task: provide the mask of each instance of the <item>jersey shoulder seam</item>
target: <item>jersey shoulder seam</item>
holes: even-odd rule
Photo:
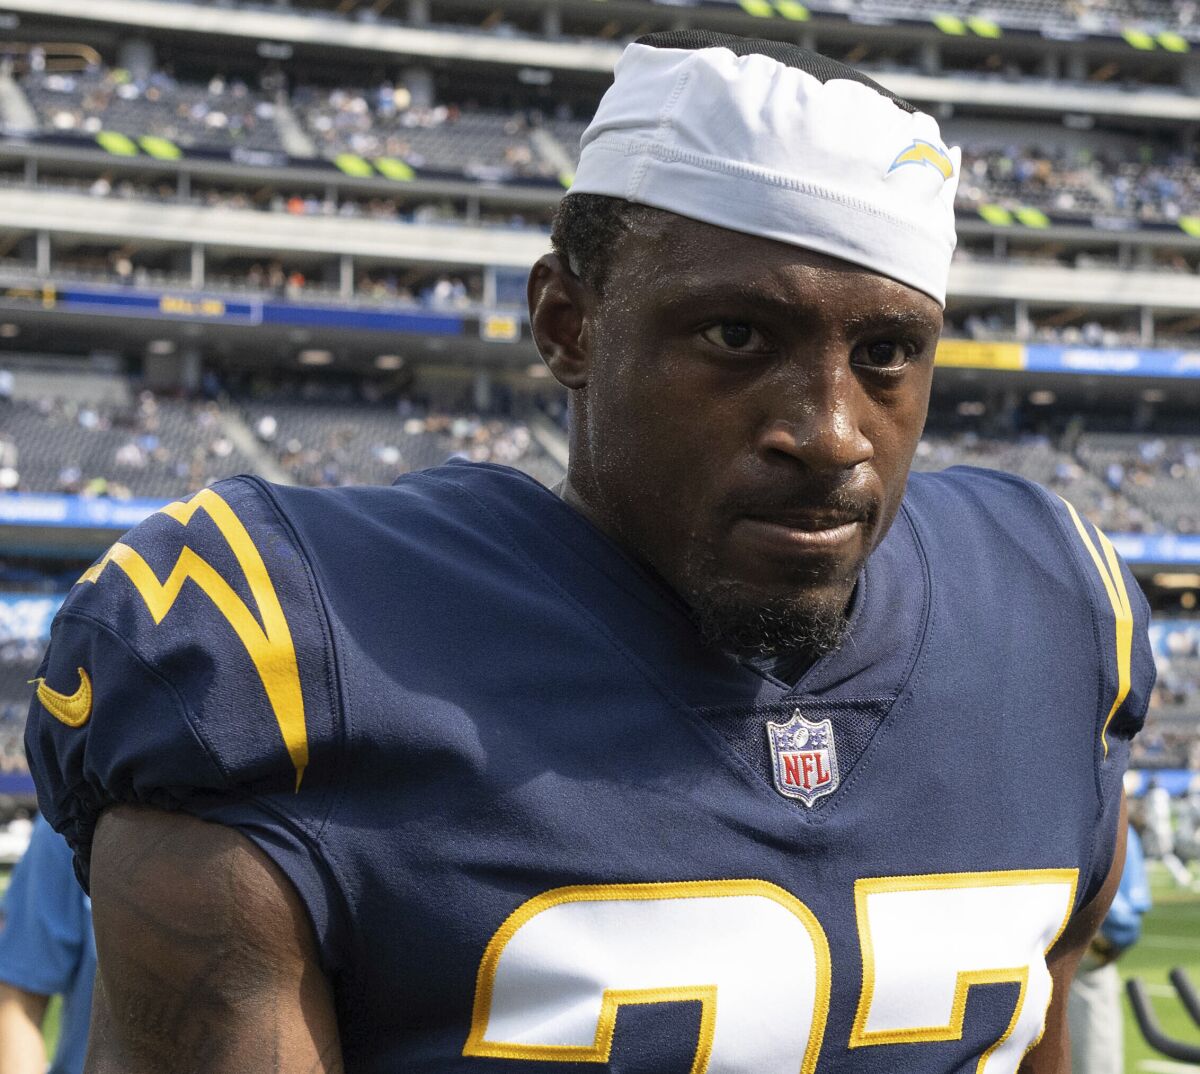
[[[508,546],[559,598],[578,610],[614,650],[628,663],[676,710],[691,716],[692,712],[689,706],[655,675],[652,669],[647,666],[612,634],[598,616],[566,590],[513,538],[506,521],[472,490],[428,473],[418,475],[423,479],[437,484],[468,500],[494,522],[498,531],[503,533]]]
[[[123,635],[112,626],[93,614],[74,608],[63,607],[59,612],[56,621],[72,618],[83,620],[103,631],[114,640],[153,678],[162,684],[174,699],[188,730],[216,771],[224,781],[232,783],[232,776],[209,746],[197,728],[185,699],[176,684],[142,655]]]
[[[1102,733],[1104,718],[1105,655],[1100,610],[1095,589],[1097,582],[1083,557],[1083,550],[1076,535],[1067,530],[1067,524],[1061,513],[1066,507],[1066,501],[1061,499],[1056,503],[1052,493],[1035,482],[1023,481],[1024,485],[1039,504],[1044,514],[1048,516],[1057,540],[1064,549],[1084,590],[1092,626],[1094,660],[1096,665],[1096,696],[1093,726],[1096,730],[1093,752],[1097,749],[1096,743]],[[1099,763],[1094,763],[1093,768],[1098,810],[1102,813],[1104,805],[1103,786]]]
[[[1034,502],[1047,521],[1057,543],[1072,566],[1072,573],[1082,587],[1092,627],[1092,656],[1095,668],[1095,695],[1092,724],[1093,733],[1091,766],[1095,799],[1094,810],[1095,823],[1101,823],[1105,812],[1105,800],[1101,766],[1097,755],[1104,714],[1105,659],[1099,607],[1095,588],[1096,582],[1083,559],[1083,550],[1068,528],[1062,513],[1066,504],[1037,482],[1001,471],[988,471],[989,476],[996,473],[1001,483]],[[1091,880],[1098,849],[1094,842],[1088,849],[1086,864],[1080,873],[1081,880]],[[1082,882],[1078,886],[1073,914],[1083,907],[1082,900],[1090,885]]]
[[[325,655],[325,685],[331,704],[334,727],[337,733],[334,759],[336,767],[319,826],[311,836],[322,845],[324,833],[344,794],[346,781],[346,739],[350,732],[347,705],[343,694],[341,668],[327,601],[311,555],[269,484],[256,476],[246,475],[235,479],[252,486],[269,507],[294,546],[304,566],[306,586],[313,606],[318,612]]]

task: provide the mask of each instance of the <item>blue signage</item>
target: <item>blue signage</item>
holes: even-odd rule
[[[1038,372],[1070,373],[1167,378],[1200,378],[1200,350],[1160,350],[1156,349],[1068,347],[1056,345],[1030,344],[1025,346],[1025,369]]]
[[[164,500],[91,498],[61,494],[17,493],[0,493],[0,525],[55,527],[85,529],[94,528],[124,531],[131,528],[169,502]]]
[[[1153,783],[1163,788],[1173,797],[1181,797],[1187,795],[1194,786],[1200,786],[1200,774],[1186,769],[1152,769],[1150,770],[1130,770],[1126,785],[1128,793],[1135,798],[1143,796]]]
[[[33,643],[44,645],[49,641],[51,621],[66,598],[62,595],[52,595],[0,594],[0,645]]]
[[[1132,564],[1161,564],[1165,565],[1200,564],[1200,535],[1152,534],[1110,534],[1110,538],[1116,549],[1126,561]]]
[[[391,306],[374,306],[275,300],[261,297],[243,298],[186,291],[150,291],[126,287],[112,287],[70,284],[62,287],[52,283],[30,281],[24,285],[10,285],[0,288],[0,305],[37,305],[43,309],[97,315],[191,321],[248,326],[267,324],[429,335],[463,335],[466,321],[462,315]]]

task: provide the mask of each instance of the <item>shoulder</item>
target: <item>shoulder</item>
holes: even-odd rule
[[[1014,474],[977,467],[957,466],[940,472],[911,474],[905,500],[906,509],[917,516],[934,535],[954,534],[954,545],[961,546],[963,540],[987,541],[1002,549],[1007,543],[1019,543],[1036,550],[1043,558],[1073,560],[1072,546],[1078,542],[1078,534],[1071,521],[1071,509],[1065,501],[1039,484]]]
[[[271,486],[269,491],[287,517],[317,577],[336,621],[356,620],[362,607],[386,598],[389,611],[403,609],[423,621],[477,605],[482,585],[509,592],[527,580],[547,530],[555,530],[564,541],[570,525],[562,517],[573,513],[550,492],[528,476],[510,468],[488,464],[454,463],[405,475],[391,486],[320,489]]]
[[[177,807],[192,799],[328,786],[336,766],[339,713],[335,693],[335,657],[322,594],[292,522],[269,487],[253,479],[237,477],[162,508],[113,545],[78,581],[56,618],[31,705],[26,746],[44,812],[85,860],[96,818],[107,805],[128,801]]]
[[[332,532],[360,554],[373,543],[380,548],[395,542],[411,553],[441,548],[446,541],[463,542],[478,536],[483,522],[512,520],[532,514],[544,516],[547,490],[528,475],[511,468],[493,464],[451,462],[441,466],[405,474],[390,486],[351,486],[329,489],[260,484],[288,519],[302,543],[311,550],[310,557],[326,568],[342,558],[330,549],[325,540]],[[367,552],[372,559],[383,553]]]
[[[1070,584],[1082,599],[1102,598],[1107,606],[1110,596],[1122,591],[1132,600],[1138,587],[1107,537],[1067,500],[1034,482],[1012,474],[975,467],[956,467],[940,472],[911,475],[904,506],[928,543],[940,556],[968,561],[978,559],[999,571],[1007,571],[1010,582],[1017,583],[1022,575],[1041,580],[1050,575]]]
[[[1053,638],[1066,649],[1063,659],[1078,662],[1091,653],[1097,666],[1105,729],[1133,734],[1141,725],[1156,673],[1148,639],[1149,607],[1138,583],[1109,538],[1070,502],[1032,481],[1007,473],[972,467],[957,467],[938,473],[912,474],[904,505],[932,561],[941,568],[943,584],[951,579],[961,597],[969,591],[987,595],[999,616],[1011,615],[1019,605],[1037,618],[1027,625],[1032,635]]]

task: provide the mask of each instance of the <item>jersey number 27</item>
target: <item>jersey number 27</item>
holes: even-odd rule
[[[507,919],[489,943],[480,966],[471,1028],[463,1055],[546,1061],[607,1062],[611,1050],[618,1009],[621,1005],[691,1001],[701,1006],[700,1029],[691,1074],[813,1074],[821,1050],[833,978],[828,944],[822,925],[804,903],[776,885],[755,879],[696,882],[602,885],[554,889],[526,902]],[[854,888],[864,979],[848,1046],[961,1040],[968,991],[974,984],[1016,983],[1020,990],[1009,1025],[980,1058],[976,1074],[1013,1074],[1042,1033],[1052,985],[1044,957],[1067,924],[1075,899],[1076,869],[945,874],[861,879]]]

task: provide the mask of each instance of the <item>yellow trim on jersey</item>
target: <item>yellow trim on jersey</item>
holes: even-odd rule
[[[959,972],[957,976],[950,1022],[943,1026],[918,1027],[895,1030],[867,1031],[865,1027],[875,989],[875,957],[866,909],[868,896],[879,893],[1045,884],[1071,884],[1066,913],[1045,953],[1054,947],[1069,922],[1076,896],[1078,877],[1077,868],[933,874],[859,879],[855,884],[855,906],[863,969],[863,984],[848,1046],[852,1048],[902,1043],[961,1041],[969,989],[976,984],[1018,983],[1019,992],[1012,1017],[1002,1035],[980,1057],[975,1070],[982,1071],[992,1055],[1014,1032],[1025,1002],[1028,980],[1028,966]],[[1043,1030],[1025,1052],[1036,1046],[1044,1032],[1045,1014],[1043,1010]],[[1052,988],[1045,1007],[1047,1011],[1053,994]]]
[[[552,889],[525,902],[506,919],[489,942],[479,968],[470,1030],[462,1055],[468,1056],[565,1062],[609,1062],[618,1008],[623,1004],[698,1001],[702,1007],[699,1038],[690,1074],[703,1074],[707,1070],[715,1032],[717,985],[706,985],[629,990],[605,990],[593,1045],[537,1045],[485,1041],[496,970],[505,947],[521,928],[536,915],[555,906],[574,902],[758,896],[772,900],[792,913],[802,922],[812,941],[817,964],[812,1025],[799,1074],[814,1074],[823,1040],[831,993],[831,958],[825,933],[812,911],[797,898],[776,885],[761,880],[739,879],[729,880],[585,885]]]
[[[188,500],[169,504],[160,511],[186,527],[199,509],[208,514],[227,542],[241,568],[262,619],[262,625],[232,587],[213,566],[185,544],[165,582],[161,583],[145,559],[134,548],[119,542],[113,545],[99,562],[85,572],[77,584],[98,582],[110,562],[118,567],[128,576],[158,626],[176,602],[185,582],[191,579],[213,602],[235,632],[256,667],[296,774],[295,787],[299,788],[309,757],[304,705],[294,645],[280,602],[261,556],[241,520],[221,496],[207,488]]]
[[[1103,726],[1101,735],[1104,755],[1108,753],[1107,732],[1109,724],[1130,692],[1133,633],[1133,613],[1123,574],[1114,548],[1104,533],[1097,528],[1096,532],[1103,554],[1097,549],[1076,509],[1067,500],[1063,501],[1099,575],[1114,613],[1116,642],[1116,659],[1118,678],[1117,691]]]

